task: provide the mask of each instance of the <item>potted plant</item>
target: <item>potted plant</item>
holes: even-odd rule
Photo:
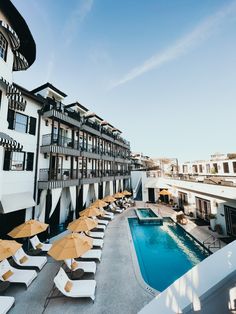
[[[210,213],[209,215],[210,225],[212,231],[215,231],[216,221],[216,214],[214,214]]]

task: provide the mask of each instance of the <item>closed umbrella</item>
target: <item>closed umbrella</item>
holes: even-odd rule
[[[97,227],[98,222],[92,219],[87,217],[88,216],[83,216],[78,219],[77,219],[70,223],[69,224],[67,229],[68,229],[73,232],[81,232],[88,231]]]
[[[126,190],[125,189],[122,193],[126,196],[131,196],[132,194],[132,193]]]
[[[18,249],[23,245],[13,240],[4,240],[0,239],[0,261],[1,261],[10,257],[15,254]]]

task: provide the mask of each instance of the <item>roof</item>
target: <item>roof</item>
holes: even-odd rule
[[[32,90],[31,89],[31,93],[35,93],[34,94],[44,89],[49,88],[51,89],[63,97],[64,97],[68,96],[63,92],[61,91],[50,83],[48,82],[44,84]]]
[[[74,102],[76,103],[71,103],[71,104],[64,106],[68,108],[76,106],[86,112],[90,111],[89,110],[81,104],[78,102]]]
[[[27,61],[29,66],[31,66],[34,62],[36,58],[36,45],[32,35],[27,24],[24,19],[15,7],[10,0],[3,0],[5,1],[0,1],[0,9],[9,21],[10,25],[14,30],[17,34],[20,40],[20,46],[17,51],[23,55]]]
[[[17,87],[21,92],[24,95],[42,104],[44,103],[44,98],[40,97],[37,95],[35,95],[31,92],[25,88],[15,83],[13,83],[13,86]]]

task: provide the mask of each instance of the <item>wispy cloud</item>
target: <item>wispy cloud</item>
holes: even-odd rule
[[[162,65],[180,57],[188,53],[192,49],[207,39],[228,16],[236,14],[236,1],[232,1],[229,5],[223,7],[218,11],[212,15],[208,17],[200,23],[190,32],[183,37],[177,40],[174,44],[163,51],[154,55],[145,61],[140,65],[132,69],[125,75],[120,79],[112,84],[111,88],[113,88],[126,83],[136,78],[149,71],[162,66]]]
[[[76,6],[68,20],[64,28],[63,34],[66,39],[65,43],[68,47],[76,35],[78,31],[79,26],[84,20],[91,10],[93,6],[94,0],[79,0]]]

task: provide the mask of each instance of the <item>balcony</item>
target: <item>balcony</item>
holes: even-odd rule
[[[44,189],[61,188],[75,185],[79,185],[79,180],[81,176],[80,171],[76,169],[70,170],[72,169],[51,169],[47,168],[45,169],[40,169],[39,172],[39,189]]]
[[[95,147],[90,144],[86,145],[83,148],[82,143],[80,143],[81,156],[83,156],[89,158],[96,159],[100,159],[100,156],[99,147]]]
[[[92,121],[88,119],[85,119],[81,127],[81,130],[83,130],[95,135],[100,136],[100,127],[101,129],[100,125],[95,122]]]
[[[63,104],[59,102],[54,101],[53,99],[47,98],[47,102],[45,106],[43,108],[43,117],[46,118],[55,118],[56,121],[60,121],[67,125],[72,126],[80,127],[81,125],[81,118],[79,113],[69,108],[65,108]]]
[[[77,141],[73,141],[72,138],[67,137],[63,136],[58,136],[57,134],[51,135],[52,134],[47,134],[42,136],[42,144],[40,150],[41,153],[56,153],[71,156],[78,156],[80,155],[79,146],[79,142]]]

